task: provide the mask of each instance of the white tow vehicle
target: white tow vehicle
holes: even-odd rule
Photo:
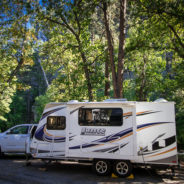
[[[98,175],[106,175],[110,173],[112,169],[115,174],[122,177],[128,176],[131,172],[133,164],[155,164],[173,166],[178,164],[177,157],[176,130],[174,102],[161,101],[151,102],[135,102],[119,100],[106,100],[102,102],[85,102],[71,101],[67,103],[53,103],[47,104],[34,136],[31,143],[30,150],[33,157],[45,159],[75,160],[79,161],[84,160],[92,161],[93,167]]]
[[[36,124],[21,124],[13,127],[2,133],[0,133],[0,155],[5,154],[11,153],[16,154],[21,154],[26,152],[26,143],[29,138],[30,134],[29,133],[34,130],[37,126]]]

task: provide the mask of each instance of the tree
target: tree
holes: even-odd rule
[[[127,1],[125,0],[119,0],[119,5],[118,3],[119,9],[119,39],[118,58],[117,66],[116,64],[114,52],[114,46],[113,39],[109,23],[108,16],[108,12],[107,14],[108,9],[108,5],[107,1],[103,1],[102,4],[102,8],[104,16],[104,22],[106,33],[106,37],[108,44],[109,55],[109,59],[111,64],[112,76],[114,93],[114,97],[117,98],[121,98],[123,95],[123,77],[124,69],[125,49],[125,43],[126,17],[126,11]]]
[[[149,28],[150,33],[155,35],[156,37],[157,35],[157,40],[159,40],[167,38],[167,42],[163,42],[165,43],[161,45],[163,49],[164,48],[170,49],[177,53],[181,58],[184,58],[184,42],[182,38],[183,37],[184,29],[183,23],[184,15],[184,2],[181,0],[173,0],[169,1],[165,0],[159,1],[160,0],[152,1],[144,0],[138,1],[132,1],[130,2],[131,8],[131,15],[133,19],[138,21],[136,23],[141,24],[146,21],[149,26],[148,30]],[[142,19],[137,20],[139,19],[136,17],[142,17]]]
[[[32,31],[28,27],[29,16],[27,15],[26,6],[23,2],[19,3],[19,1],[15,1],[11,3],[3,1],[0,4],[1,10],[0,8],[1,32],[1,44],[0,42],[1,51],[0,55],[1,61],[1,65],[0,67],[2,72],[0,77],[1,85],[0,91],[1,107],[1,114],[0,112],[1,119],[6,119],[2,116],[6,113],[10,111],[9,106],[11,102],[11,98],[16,90],[17,80],[17,74],[20,72],[24,65],[28,64],[32,64],[32,60],[30,56],[31,51],[31,37]]]
[[[77,49],[78,53],[80,53],[80,56],[83,62],[83,71],[85,75],[88,90],[88,94],[89,100],[93,100],[93,88],[91,78],[91,73],[89,67],[86,51],[85,47],[90,44],[90,43],[89,35],[87,31],[89,24],[91,15],[95,6],[95,2],[88,1],[82,2],[84,1],[75,1],[75,0],[71,2],[61,1],[55,2],[53,3],[49,1],[44,2],[39,8],[40,12],[38,16],[39,16],[40,19],[48,21],[56,25],[59,25],[63,30],[63,28],[73,35],[74,40],[75,38],[74,48]],[[42,12],[43,8],[46,8],[46,12]]]

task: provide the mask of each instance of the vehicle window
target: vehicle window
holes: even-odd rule
[[[122,126],[123,122],[123,110],[120,108],[80,108],[79,111],[79,125],[82,126]]]
[[[27,134],[28,132],[28,126],[18,126],[20,127],[16,127],[12,129],[11,130],[9,133],[10,134]]]
[[[32,135],[29,137],[33,138],[34,135],[37,128],[37,126],[33,126],[30,133]]]
[[[50,130],[64,130],[66,127],[66,120],[65,116],[49,116],[47,119],[47,129]]]

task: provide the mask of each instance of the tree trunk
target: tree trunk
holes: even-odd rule
[[[125,26],[126,10],[126,6],[127,0],[120,0],[120,20],[119,27],[120,31],[119,38],[119,44],[118,61],[117,78],[117,86],[118,92],[117,96],[120,98],[124,97],[123,96],[123,79],[124,67],[125,45],[125,33],[126,31]]]
[[[78,42],[79,48],[78,46],[79,52],[81,55],[81,57],[83,61],[83,69],[85,73],[85,77],[87,81],[88,95],[90,101],[93,101],[92,87],[90,75],[90,72],[87,65],[87,61],[85,53],[84,53],[82,48],[81,43],[79,36],[76,36],[76,38]]]
[[[117,80],[116,70],[114,58],[114,49],[112,39],[111,30],[110,32],[109,22],[107,16],[107,4],[105,1],[103,4],[104,21],[106,32],[106,36],[108,44],[108,48],[110,60],[111,67],[112,73],[113,88],[114,90],[114,97],[116,98],[118,97]]]
[[[105,96],[109,97],[110,95],[110,88],[109,73],[109,59],[107,56],[105,63],[105,87],[104,96]]]
[[[140,88],[138,92],[138,101],[146,101],[146,97],[147,95],[145,87],[146,87],[146,70],[145,72],[146,68],[146,62],[147,64],[146,59],[147,59],[145,55],[143,57],[143,62],[144,62],[142,70],[140,79],[141,81]]]
[[[89,70],[87,66],[87,60],[85,54],[84,55],[83,51],[80,51],[83,62],[83,67],[85,74],[85,75],[87,82],[88,92],[89,100],[92,101],[93,101],[92,87],[90,75]]]

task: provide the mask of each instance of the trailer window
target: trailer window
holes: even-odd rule
[[[123,122],[123,110],[120,108],[80,108],[79,111],[79,125],[82,126],[122,126]]]
[[[64,130],[66,127],[66,118],[63,116],[49,116],[47,119],[47,129],[50,130]]]

